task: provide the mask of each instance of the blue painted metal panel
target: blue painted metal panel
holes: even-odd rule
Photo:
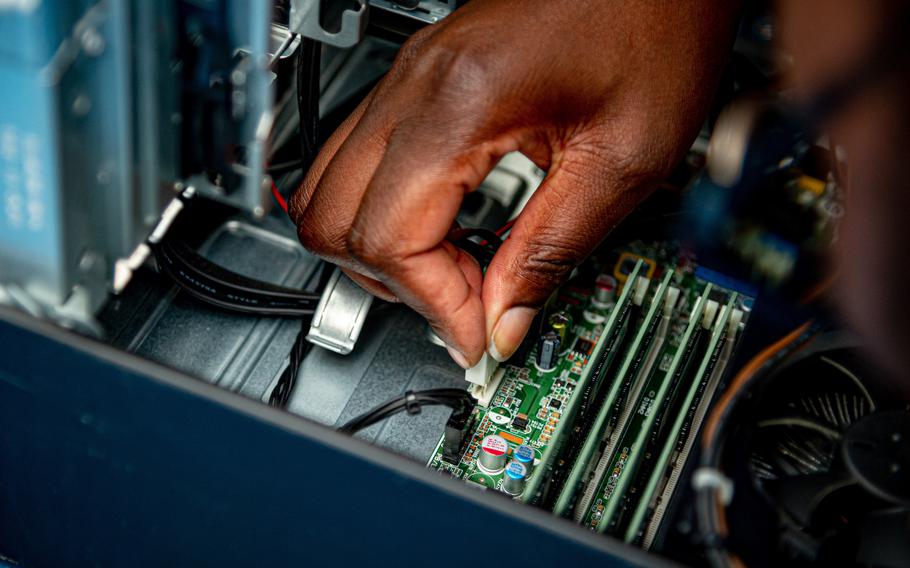
[[[88,340],[0,309],[0,557],[28,566],[235,566],[410,565],[461,566],[488,545],[479,535],[495,526],[493,542],[502,544],[501,561],[525,566],[597,564],[601,566],[654,565],[656,558],[504,498],[480,492],[353,439]]]

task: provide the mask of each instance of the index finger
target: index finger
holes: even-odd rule
[[[481,291],[482,275],[475,261],[445,240],[465,194],[477,187],[502,155],[516,148],[517,144],[507,137],[497,141],[474,144],[467,133],[440,129],[438,123],[426,124],[420,119],[400,123],[390,138],[385,154],[368,187],[354,221],[348,243],[349,252],[360,261],[371,267],[380,280],[402,300],[424,316],[450,349],[454,358],[463,366],[472,366],[480,360],[486,345],[486,332]]]

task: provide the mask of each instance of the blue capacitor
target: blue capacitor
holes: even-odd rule
[[[540,338],[538,345],[537,359],[536,362],[538,367],[544,371],[549,371],[556,368],[558,361],[560,342],[559,335],[553,331],[549,331]]]
[[[533,465],[535,454],[534,450],[529,446],[524,444],[517,447],[513,453],[514,460],[525,465],[529,474]]]
[[[527,466],[516,461],[512,461],[506,466],[502,481],[502,490],[506,493],[515,496],[519,495],[523,491],[528,471]]]

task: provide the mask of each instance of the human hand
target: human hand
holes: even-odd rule
[[[475,365],[485,349],[502,361],[517,349],[535,314],[551,293],[660,179],[666,176],[694,138],[706,112],[731,41],[736,13],[736,2],[695,0],[639,2],[520,0],[477,0],[411,38],[402,48],[391,71],[326,144],[289,206],[302,243],[311,251],[339,265],[364,288],[385,299],[400,299],[425,316],[461,367]],[[523,211],[484,275],[474,259],[446,240],[465,194],[475,189],[505,153],[519,150],[549,174]]]

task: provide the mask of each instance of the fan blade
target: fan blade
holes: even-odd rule
[[[856,484],[855,479],[845,470],[835,470],[811,475],[802,475],[766,481],[764,485],[766,490],[771,497],[801,525],[808,526],[811,522],[814,512],[827,497],[837,491]]]

